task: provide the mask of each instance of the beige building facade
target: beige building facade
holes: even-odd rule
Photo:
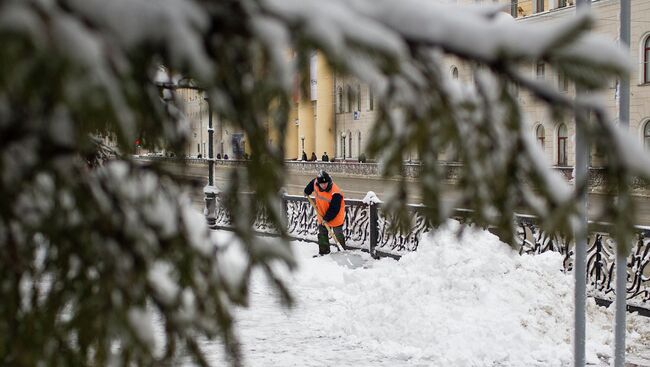
[[[184,151],[186,157],[195,158],[207,158],[209,146],[208,136],[209,118],[209,108],[208,103],[204,98],[203,93],[199,90],[187,88],[177,88],[176,92],[183,102],[183,111],[188,121],[190,132],[190,138]],[[214,113],[212,122],[214,134],[214,156],[217,158],[223,158],[227,155],[229,159],[243,159],[250,150],[247,144],[247,140],[245,135],[241,129],[219,119]]]
[[[326,151],[330,159],[357,161],[365,152],[377,115],[377,102],[369,86],[352,77],[344,77],[333,73],[324,57],[319,52],[313,52],[310,58],[308,93],[300,93],[297,87],[292,100],[289,122],[285,136],[281,137],[270,131],[270,142],[283,140],[286,160],[301,160],[303,151],[308,159],[315,153],[318,161]],[[630,78],[631,91],[629,129],[645,146],[650,147],[650,3],[644,0],[631,0],[632,11],[630,56],[634,65]],[[575,123],[571,117],[560,119],[553,117],[547,107],[535,100],[525,90],[520,90],[518,98],[530,122],[531,134],[542,147],[548,160],[553,166],[570,167],[575,164]],[[516,21],[537,25],[550,26],[575,15],[574,0],[512,0],[510,10]],[[189,156],[207,156],[207,135],[208,113],[207,104],[196,90],[179,91],[186,102],[186,113],[189,119],[192,137],[186,152]],[[245,134],[215,118],[213,122],[215,133],[214,156],[228,154],[229,158],[242,158],[248,151]],[[596,24],[594,31],[609,38],[615,43],[618,38],[619,0],[600,0],[592,2],[592,11]],[[545,82],[570,95],[575,95],[575,88],[547,64],[521,65],[532,77]],[[448,57],[446,61],[450,76],[465,83],[473,83],[473,73],[471,67],[452,57]],[[603,92],[603,99],[612,119],[616,119],[618,115],[617,94],[617,82],[612,80],[608,89]],[[593,149],[591,160],[594,167],[603,163],[598,149]],[[455,161],[454,152],[448,152],[439,158],[444,161]],[[417,160],[416,154],[407,154],[404,160]]]
[[[367,84],[362,83],[354,78],[350,77],[337,77],[335,83],[335,106],[336,132],[335,136],[336,142],[336,148],[335,155],[337,159],[344,160],[358,160],[360,155],[365,154],[365,148],[371,136],[371,132],[376,118],[376,111],[375,98],[371,89]]]
[[[631,0],[631,34],[630,57],[634,65],[630,76],[630,111],[629,132],[647,147],[650,147],[650,4],[644,0]],[[571,116],[561,119],[554,118],[547,107],[535,100],[523,90],[519,92],[519,101],[531,124],[531,133],[542,147],[548,160],[555,167],[570,167],[575,165],[575,122]],[[576,9],[573,1],[549,0],[536,1],[512,1],[511,14],[517,17],[516,21],[536,25],[551,26],[561,21],[574,16]],[[609,38],[614,42],[618,41],[620,2],[613,0],[592,1],[591,12],[596,22],[594,32]],[[540,63],[522,67],[533,77],[546,83],[571,96],[575,95],[575,88],[548,64]],[[618,122],[618,90],[616,80],[612,80],[608,88],[602,92],[602,99],[609,114],[613,121]],[[458,68],[459,78],[471,83],[472,73],[468,67],[457,62],[450,68]],[[593,147],[591,157],[591,166],[599,166],[603,164],[603,157],[600,149]]]

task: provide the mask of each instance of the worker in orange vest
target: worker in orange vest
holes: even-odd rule
[[[330,247],[328,235],[328,231],[321,221],[321,219],[331,227],[341,246],[345,249],[345,237],[343,233],[343,225],[345,221],[345,204],[343,194],[337,185],[333,183],[331,178],[327,172],[321,170],[316,178],[310,181],[304,189],[304,193],[307,197],[314,192],[316,209],[318,213],[318,233],[319,255],[324,255],[330,253]]]

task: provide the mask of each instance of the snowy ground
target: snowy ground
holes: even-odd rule
[[[568,366],[572,364],[573,277],[561,272],[561,256],[549,253],[532,257],[518,255],[492,235],[483,231],[468,233],[459,241],[452,229],[443,229],[422,242],[419,252],[405,256],[400,262],[391,259],[371,260],[365,253],[347,253],[314,259],[310,256],[318,250],[314,244],[293,243],[300,268],[289,276],[297,304],[292,310],[281,308],[262,276],[255,277],[251,307],[238,312],[238,328],[244,346],[246,366],[536,366]],[[588,300],[587,356],[589,365],[607,365],[613,344],[612,313]],[[650,347],[650,319],[628,314],[627,342],[629,361],[648,354]],[[214,365],[224,365],[222,349],[217,341],[202,346],[210,353]]]

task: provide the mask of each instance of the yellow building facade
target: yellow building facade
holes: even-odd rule
[[[323,55],[317,52],[313,52],[310,57],[309,78],[310,84],[308,93],[300,93],[297,89],[294,93],[290,115],[290,119],[285,138],[285,159],[301,159],[304,151],[309,159],[313,153],[320,159],[326,151],[330,157],[335,149],[335,136],[336,132],[334,110],[334,76],[331,69]]]

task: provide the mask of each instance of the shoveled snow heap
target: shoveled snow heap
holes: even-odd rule
[[[560,272],[562,259],[559,254],[551,253],[535,256],[521,256],[488,232],[480,230],[467,230],[461,238],[457,238],[458,223],[450,221],[445,228],[440,229],[423,241],[418,251],[403,257],[399,262],[388,259],[373,261],[365,255],[345,254],[312,259],[308,256],[316,250],[313,245],[294,245],[301,268],[289,277],[298,305],[291,311],[280,310],[262,277],[255,280],[251,310],[243,310],[237,315],[248,366],[278,365],[324,366],[336,364],[344,366],[568,366],[572,364],[573,298],[573,276]],[[597,306],[590,298],[587,307],[587,362],[605,366],[613,353],[612,311]],[[650,345],[650,319],[628,314],[628,355],[639,355]],[[352,256],[362,260],[363,266],[351,267],[341,266]]]

